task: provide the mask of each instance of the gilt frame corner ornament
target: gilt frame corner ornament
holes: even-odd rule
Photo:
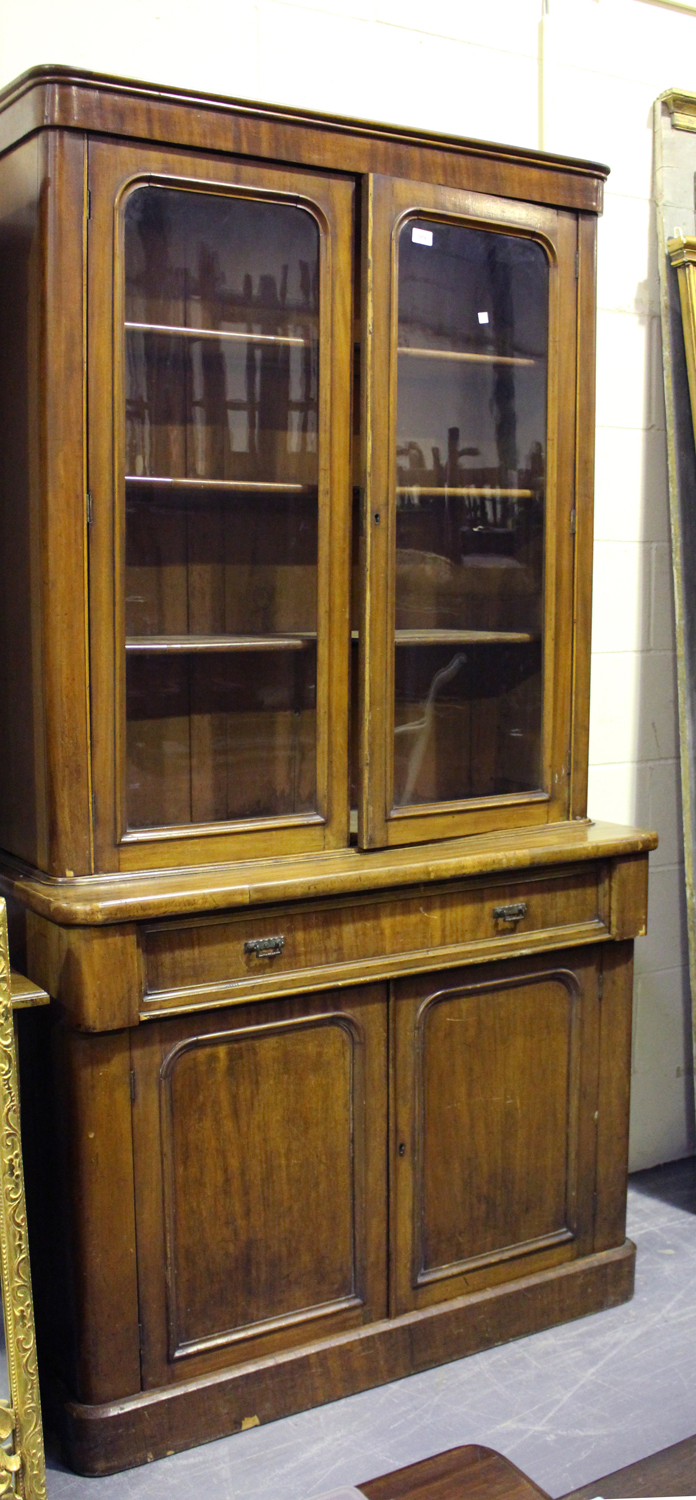
[[[672,127],[676,129],[696,131],[696,95],[686,91],[669,88],[660,97],[660,101],[666,106],[671,118]]]
[[[28,1239],[19,1114],[19,1098],[5,901],[0,900],[0,1281],[4,1312],[10,1404],[0,1401],[0,1498],[17,1495],[24,1500],[46,1500],[46,1481]]]

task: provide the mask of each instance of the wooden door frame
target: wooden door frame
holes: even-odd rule
[[[574,610],[573,606],[576,491],[576,392],[578,373],[577,217],[572,213],[461,190],[373,175],[365,180],[363,199],[363,390],[362,394],[363,586],[361,632],[359,845],[372,848],[566,819],[570,814]],[[394,611],[395,532],[395,475],[397,268],[397,234],[411,217],[437,219],[529,238],[543,247],[549,261],[549,352],[545,553],[543,784],[539,791],[396,809],[391,806],[394,655],[391,628]]]
[[[562,1264],[593,1252],[594,1246],[595,1185],[597,1154],[597,1116],[601,1018],[600,1009],[602,952],[592,948],[578,948],[440,974],[436,973],[394,981],[391,986],[390,1061],[390,1158],[393,1164],[390,1210],[390,1309],[392,1317]],[[568,1067],[566,1217],[565,1229],[535,1241],[499,1247],[485,1254],[421,1275],[420,1254],[422,1227],[418,1213],[418,1183],[423,1165],[419,1112],[422,1105],[422,1022],[431,1005],[462,996],[493,995],[535,983],[556,982],[568,992],[570,1009]]]
[[[90,538],[90,603],[95,863],[97,871],[183,865],[274,854],[299,854],[344,846],[348,841],[347,751],[349,635],[350,474],[349,465],[351,387],[353,180],[304,169],[296,170],[137,143],[117,143],[94,138],[89,143],[91,209],[87,277],[88,315],[89,489],[92,499]],[[123,559],[123,485],[122,270],[123,208],[130,190],[148,183],[233,196],[256,196],[309,208],[321,230],[320,313],[325,331],[320,360],[320,411],[319,526],[317,812],[306,815],[130,831],[125,828],[124,768]]]

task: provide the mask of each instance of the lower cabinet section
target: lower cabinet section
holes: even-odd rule
[[[138,1278],[144,1388],[150,1388],[265,1356],[559,1266],[593,1250],[599,1074],[601,953],[593,947],[359,987],[152,1022],[131,1033],[134,1080],[133,1125]]]
[[[68,1220],[62,1260],[51,1224],[33,1237],[44,1398],[71,1465],[86,1473],[108,1473],[214,1437],[337,1398],[621,1302],[632,1293],[634,1250],[624,1239],[633,944],[628,940],[566,948],[330,989],[148,1019],[129,1029],[86,1034],[65,1023],[55,1026],[53,1074],[58,1094],[53,1136],[58,1148],[53,1217]],[[41,1153],[52,1144],[44,1122]]]

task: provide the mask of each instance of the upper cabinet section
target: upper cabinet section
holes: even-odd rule
[[[5,289],[0,375],[2,413],[0,671],[4,683],[0,847],[55,876],[150,869],[403,844],[583,816],[589,651],[595,218],[601,203],[603,169],[529,152],[120,83],[57,70],[36,70],[0,95],[0,278]]]

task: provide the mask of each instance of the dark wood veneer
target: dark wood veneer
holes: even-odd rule
[[[24,968],[52,996],[50,1014],[33,1018],[26,1046],[44,1083],[31,1099],[31,1143],[46,1191],[32,1207],[43,1388],[70,1462],[85,1473],[110,1472],[614,1305],[632,1294],[634,1247],[624,1237],[633,937],[645,931],[647,856],[655,837],[586,820],[596,214],[607,169],[537,153],[47,67],[33,70],[0,94],[0,887],[10,900]],[[531,349],[501,344],[487,312],[453,331],[424,324],[428,370],[459,372],[412,439],[414,484],[396,465],[397,237],[412,218],[477,248],[503,341],[516,339],[510,266],[535,267]],[[465,667],[397,807],[396,731],[431,735],[436,685]],[[279,260],[278,234],[260,272],[243,247],[299,209],[294,270]],[[453,422],[493,410],[483,385],[473,397],[462,371],[492,375],[499,425],[486,430],[487,457]],[[535,418],[515,456],[514,381],[537,367],[528,402]],[[398,699],[394,653],[416,653],[415,684]],[[396,553],[396,505],[412,512]],[[426,608],[413,577],[432,579]]]

